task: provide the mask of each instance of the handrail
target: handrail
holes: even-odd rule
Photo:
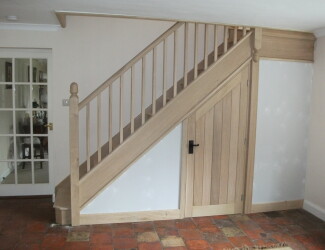
[[[79,110],[80,110],[87,105],[86,104],[93,100],[100,93],[116,80],[124,73],[134,64],[149,52],[167,37],[185,23],[183,22],[177,22],[165,32],[149,45],[133,58],[120,69],[115,73],[107,80],[103,83],[89,95],[79,103]]]

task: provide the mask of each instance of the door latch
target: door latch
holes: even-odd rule
[[[198,144],[194,144],[194,140],[189,140],[189,145],[188,152],[189,154],[193,154],[193,152],[194,150],[193,151],[194,147],[196,147],[200,145]]]
[[[49,124],[45,124],[44,127],[46,127],[50,130],[53,130],[53,123],[47,123]]]

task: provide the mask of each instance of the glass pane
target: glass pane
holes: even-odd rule
[[[47,137],[33,137],[34,149],[34,159],[47,159],[48,157],[48,141]]]
[[[16,111],[16,130],[17,134],[30,134],[30,115],[28,111]]]
[[[32,183],[32,179],[31,162],[21,162],[17,163],[17,180],[18,184],[30,184]]]
[[[29,82],[30,76],[29,78],[30,72],[30,61],[28,58],[24,59],[26,58],[22,59],[15,59],[15,81],[18,82]],[[33,71],[34,73],[34,68]]]
[[[33,133],[36,134],[47,134],[48,132],[48,131],[47,127],[43,126],[47,124],[47,111],[33,111]]]
[[[0,81],[3,82],[12,82],[13,76],[12,63],[12,59],[10,58],[0,58]]]
[[[17,156],[17,159],[31,159],[31,137],[16,137]]]
[[[2,173],[1,176],[0,183],[3,184],[15,184],[15,173],[14,162],[0,162],[0,172]]]
[[[13,141],[14,143],[13,137],[7,136],[0,136],[0,160],[3,160],[14,159],[14,148]],[[1,169],[0,171],[0,177],[1,175]]]
[[[31,99],[30,98],[30,86],[28,85],[16,85],[15,88],[15,98],[16,108],[30,108]]]
[[[32,96],[33,102],[33,108],[47,108],[47,86],[43,85],[34,85],[32,86],[33,90],[33,98]]]
[[[12,100],[12,85],[0,85],[0,108],[12,108],[13,105]]]
[[[33,82],[46,83],[47,81],[47,59],[34,59],[32,60],[33,68]]]
[[[41,162],[38,161],[34,162],[34,177],[35,183],[49,183],[49,173],[48,162]]]
[[[0,111],[0,134],[13,134],[13,112],[11,111]]]

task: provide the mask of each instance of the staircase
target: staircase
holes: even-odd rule
[[[78,94],[78,84],[72,83],[70,87],[70,175],[57,186],[55,192],[56,200],[54,205],[57,223],[74,225],[85,224],[79,211],[104,188],[111,183],[132,164],[178,124],[209,98],[210,94],[220,91],[220,87],[234,74],[238,68],[252,58],[253,48],[253,29],[243,27],[177,22],[119,70],[83,100],[79,103]]]

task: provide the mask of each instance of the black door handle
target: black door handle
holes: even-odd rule
[[[189,145],[188,152],[189,154],[193,154],[193,148],[199,146],[199,144],[194,144],[194,140],[189,140]]]

